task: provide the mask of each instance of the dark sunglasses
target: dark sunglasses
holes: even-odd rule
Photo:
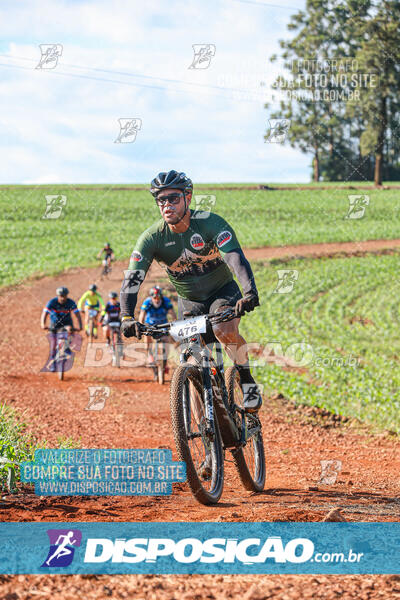
[[[159,206],[163,206],[164,205],[168,202],[170,204],[175,205],[179,204],[179,203],[183,197],[183,193],[174,193],[161,197],[156,198],[156,201]]]

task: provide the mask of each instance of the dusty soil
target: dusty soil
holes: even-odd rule
[[[400,444],[396,438],[384,433],[374,436],[364,429],[344,424],[313,411],[299,409],[282,399],[265,399],[261,414],[267,458],[267,479],[265,492],[255,495],[243,490],[230,462],[227,466],[225,489],[221,500],[214,508],[197,504],[184,484],[174,484],[174,494],[169,497],[39,498],[25,485],[17,496],[5,496],[0,505],[0,521],[322,521],[332,508],[339,508],[344,518],[350,521],[400,521],[399,482]],[[18,410],[38,438],[56,446],[59,436],[72,436],[82,447],[125,448],[171,448],[176,459],[170,423],[168,383],[162,387],[154,383],[148,370],[143,367],[115,369],[109,365],[84,367],[87,345],[85,340],[72,369],[62,383],[53,375],[39,372],[46,360],[48,343],[38,324],[43,304],[54,295],[55,287],[61,283],[68,286],[72,298],[78,299],[90,282],[96,281],[104,298],[111,289],[119,290],[124,263],[115,266],[110,280],[99,281],[98,271],[78,268],[56,278],[44,278],[6,292],[0,297],[2,338],[0,345],[0,398]],[[89,598],[119,597],[152,598],[217,598],[242,596],[247,599],[276,598],[376,598],[393,598],[400,590],[398,576],[191,576],[51,576],[9,576],[0,578],[0,599],[15,600],[34,597],[71,598],[79,594]],[[112,392],[102,411],[87,410],[90,385],[109,386]],[[342,460],[342,470],[333,486],[320,485],[321,460]],[[389,242],[363,242],[365,251],[400,246],[400,239]],[[246,252],[250,259],[277,257],[277,249],[258,249]],[[163,276],[156,266],[151,270],[143,290]],[[338,252],[343,245],[322,244],[323,248],[334,246],[330,252]],[[358,251],[358,247],[347,248],[345,252]],[[285,257],[287,249],[280,249]]]

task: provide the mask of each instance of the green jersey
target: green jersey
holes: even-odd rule
[[[227,283],[233,279],[231,272],[221,255],[241,247],[233,230],[223,218],[213,213],[206,213],[190,211],[191,215],[189,227],[184,233],[173,233],[163,219],[153,225],[144,232],[139,239],[131,256],[129,270],[134,270],[138,275],[138,282],[142,282],[151,263],[154,259],[164,267],[179,296],[190,300],[199,301],[205,300]]]

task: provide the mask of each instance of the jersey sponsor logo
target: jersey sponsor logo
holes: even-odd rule
[[[199,250],[203,248],[205,244],[203,239],[201,235],[199,234],[194,234],[190,239],[190,243],[191,245],[194,249]]]
[[[232,233],[228,231],[224,231],[220,233],[217,238],[217,246],[220,248],[227,244],[232,238]]]
[[[166,247],[169,246],[175,245],[175,241],[172,241],[165,244]]]
[[[140,252],[136,251],[134,251],[131,256],[132,259],[137,262],[141,261],[143,258],[143,257]]]

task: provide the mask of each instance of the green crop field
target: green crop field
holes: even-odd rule
[[[257,370],[259,382],[265,383],[267,393],[279,392],[296,402],[319,406],[347,417],[355,417],[381,427],[400,433],[400,318],[400,282],[398,276],[399,252],[391,255],[328,259],[309,259],[286,262],[273,261],[269,264],[253,264],[262,305],[242,321],[241,327],[247,342],[272,343],[275,354],[291,357],[301,368],[288,371],[271,363]],[[298,276],[291,293],[276,293],[279,269],[297,270]]]
[[[118,258],[128,258],[139,234],[158,217],[157,209],[149,193],[143,190],[143,186],[82,186],[0,186],[0,222],[2,237],[0,252],[0,286],[14,284],[32,275],[53,274],[73,266],[94,265],[96,253],[105,241],[110,241]],[[214,211],[224,216],[235,229],[243,246],[251,247],[288,245],[288,244],[400,238],[399,190],[359,190],[360,194],[369,194],[369,204],[362,219],[346,219],[349,205],[348,194],[357,194],[356,183],[353,190],[342,190],[340,184],[329,189],[301,189],[268,191],[258,190],[223,190],[220,185],[196,186],[195,194],[216,194]],[[43,218],[46,205],[45,194],[66,195],[66,204],[60,217],[56,219]]]

